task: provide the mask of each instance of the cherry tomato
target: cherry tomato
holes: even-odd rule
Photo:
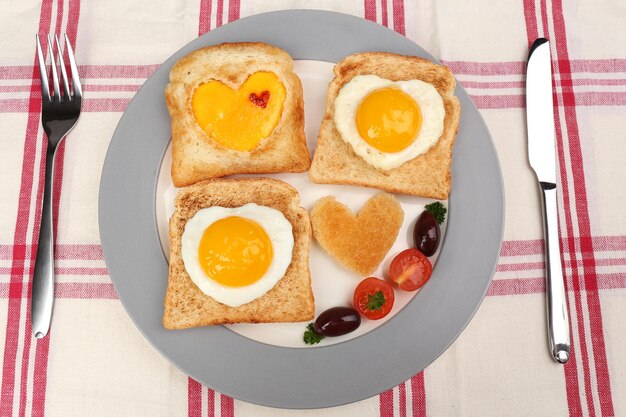
[[[394,289],[386,282],[377,278],[371,277],[365,279],[358,284],[355,290],[353,302],[356,310],[363,316],[372,320],[377,320],[386,316],[392,309],[394,301]]]
[[[432,265],[427,257],[421,252],[414,248],[410,248],[401,252],[392,260],[389,271],[389,278],[401,289],[407,291],[414,291],[420,288],[427,282],[431,275],[432,271]]]

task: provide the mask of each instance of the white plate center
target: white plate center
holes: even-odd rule
[[[316,317],[326,309],[337,306],[352,306],[352,300],[355,287],[364,278],[346,269],[336,262],[313,240],[310,257],[310,267],[316,307]],[[305,131],[309,149],[312,155],[316,145],[319,128],[324,112],[327,87],[333,76],[333,63],[309,60],[296,60],[295,71],[302,81],[305,106]],[[280,179],[294,186],[300,193],[302,207],[310,211],[314,204],[319,198],[333,194],[335,198],[357,212],[371,196],[381,192],[378,190],[354,186],[315,184],[309,181],[306,173],[295,174],[294,173],[260,175]],[[259,342],[285,347],[307,347],[302,339],[307,322],[295,323],[238,324],[225,326],[243,336]],[[171,143],[163,159],[159,175],[155,202],[158,232],[165,255],[169,260],[169,240],[168,223],[174,209],[173,203],[178,190],[172,183],[170,174],[171,162]],[[385,278],[391,259],[399,252],[413,246],[412,232],[415,221],[426,205],[434,200],[422,198],[396,195],[404,212],[404,221],[396,240],[386,257],[373,276]],[[375,321],[364,319],[358,330],[344,336],[324,339],[318,346],[324,346],[352,339],[368,332],[383,324],[404,307],[417,293],[396,290],[394,307],[388,317]],[[434,265],[438,252],[430,259]],[[441,242],[445,231],[445,222],[442,228]]]

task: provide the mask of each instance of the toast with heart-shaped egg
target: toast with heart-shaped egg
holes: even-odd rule
[[[293,71],[294,61],[285,51],[264,43],[227,43],[206,47],[192,52],[178,61],[170,71],[170,81],[165,90],[166,104],[172,120],[172,163],[171,172],[174,185],[178,187],[189,185],[202,180],[234,174],[272,173],[283,172],[304,172],[310,167],[310,157],[304,132],[304,107],[301,81]]]
[[[446,200],[450,191],[452,150],[459,124],[461,108],[459,100],[454,94],[456,81],[449,68],[415,56],[405,56],[384,52],[365,52],[350,55],[335,65],[333,79],[328,87],[325,112],[319,133],[317,145],[308,177],[315,183],[356,185],[375,188],[390,192]]]

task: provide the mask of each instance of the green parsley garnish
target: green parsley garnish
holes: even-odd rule
[[[444,222],[447,210],[445,206],[440,202],[435,202],[425,206],[425,209],[433,215],[437,221],[438,224],[442,224]]]
[[[303,339],[305,343],[305,344],[309,344],[311,345],[319,343],[319,342],[325,338],[326,337],[316,332],[314,328],[314,324],[310,322],[307,326],[307,330],[304,333]]]
[[[379,291],[372,295],[373,294],[368,294],[368,298],[367,307],[368,310],[373,311],[379,310],[382,308],[386,301],[383,293],[380,289]]]

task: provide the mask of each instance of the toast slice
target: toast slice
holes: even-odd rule
[[[404,213],[399,203],[392,194],[381,193],[370,198],[356,214],[332,196],[323,197],[316,202],[310,212],[311,223],[314,237],[325,251],[342,265],[363,277],[368,276],[374,273],[395,242],[404,219]]]
[[[167,329],[180,329],[199,326],[233,323],[297,322],[313,319],[315,309],[309,269],[309,258],[311,235],[311,228],[307,211],[299,206],[300,198],[296,190],[288,184],[278,180],[263,178],[247,178],[245,179],[217,179],[204,181],[182,189],[175,200],[175,211],[170,220],[170,258],[168,284],[164,305],[163,325]],[[294,243],[291,262],[285,274],[271,290],[249,303],[236,307],[229,307],[204,294],[193,282],[185,270],[181,252],[181,239],[187,222],[198,210],[212,206],[239,207],[249,203],[254,203],[280,210],[293,227]]]
[[[346,184],[357,185],[375,188],[390,192],[439,199],[447,199],[450,189],[452,148],[458,128],[460,116],[460,103],[454,92],[456,81],[450,69],[422,58],[382,52],[353,53],[334,66],[334,78],[329,85],[326,100],[326,109],[319,133],[317,145],[308,177],[315,183]],[[420,155],[396,168],[386,171],[372,166],[354,152],[349,144],[344,141],[336,128],[333,116],[335,99],[342,87],[354,77],[367,74],[371,74],[394,81],[417,79],[432,84],[443,98],[445,110],[444,129],[438,141],[424,154]]]
[[[255,173],[302,172],[307,171],[311,163],[304,132],[304,107],[301,81],[293,71],[293,59],[284,51],[271,45],[258,43],[226,43],[207,47],[194,51],[177,62],[170,71],[170,81],[165,90],[166,103],[172,120],[172,161],[171,174],[174,185],[178,187],[186,186],[202,180],[234,174]],[[269,136],[261,140],[257,147],[250,151],[234,150],[221,145],[207,134],[196,121],[192,108],[192,98],[197,86],[211,80],[217,80],[236,91],[252,74],[262,71],[275,73],[286,89],[286,95],[279,121]]]

